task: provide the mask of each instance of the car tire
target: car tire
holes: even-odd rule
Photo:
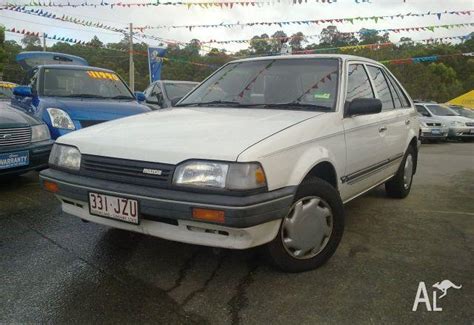
[[[415,167],[417,163],[417,156],[413,146],[409,146],[406,152],[398,170],[394,177],[385,183],[386,192],[389,197],[396,198],[405,198],[409,193],[411,189],[413,177],[415,171]]]
[[[318,178],[312,178],[305,181],[299,186],[288,214],[282,221],[276,238],[264,246],[265,252],[271,263],[283,271],[288,272],[302,272],[315,269],[321,266],[333,255],[341,240],[344,229],[344,211],[343,204],[338,191],[330,183]]]

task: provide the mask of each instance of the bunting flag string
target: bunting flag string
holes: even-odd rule
[[[66,3],[50,1],[31,1],[27,3],[20,4],[7,2],[3,7],[17,6],[32,7],[71,7],[75,8],[80,7],[96,7],[125,8],[152,7],[161,6],[185,6],[189,8],[193,7],[198,7],[206,9],[212,8],[231,9],[238,6],[244,7],[255,6],[259,7],[285,3],[293,5],[297,5],[305,3],[311,3],[332,4],[337,2],[339,0],[289,0],[282,2],[282,0],[257,0],[234,0],[214,1],[196,1],[192,0],[178,1],[172,1],[160,2],[159,0],[143,2],[125,2],[109,1],[91,2],[86,0],[81,2],[74,3],[68,2]],[[355,4],[370,3],[370,0],[352,0]]]
[[[282,27],[290,25],[309,25],[348,23],[353,24],[356,22],[370,21],[377,23],[380,21],[390,19],[392,20],[397,18],[402,19],[409,17],[417,17],[434,16],[441,20],[443,15],[455,15],[459,16],[470,15],[474,12],[474,10],[450,11],[446,11],[440,12],[433,12],[429,11],[425,13],[412,13],[377,16],[364,16],[340,18],[332,18],[312,20],[273,21],[259,22],[239,23],[241,22],[233,23],[205,24],[185,25],[147,25],[134,27],[134,29],[142,31],[149,29],[177,29],[184,28],[190,30],[197,28],[219,28],[221,27],[226,28],[262,26],[277,26]]]
[[[60,36],[55,34],[51,35],[46,33],[44,35],[45,38],[50,40],[70,43],[88,47],[97,48],[84,41],[80,40],[70,37]],[[11,33],[23,35],[31,35],[39,37],[43,37],[43,33],[30,31],[23,29],[10,28],[6,28],[5,31]],[[217,65],[207,64],[180,59],[168,58],[164,57],[163,60],[166,61],[173,61],[205,67],[209,67],[215,69],[219,67]],[[119,52],[127,55],[131,52],[129,50],[125,50],[109,48],[102,48],[104,49],[116,52]],[[139,55],[146,56],[148,55],[147,51],[133,51],[133,55]]]
[[[474,26],[474,23],[461,23],[459,24],[436,25],[426,26],[411,27],[401,28],[379,29],[362,29],[358,31],[354,32],[342,32],[339,34],[346,36],[358,36],[375,31],[381,33],[396,33],[416,31],[426,31],[435,32],[436,29],[444,28],[445,29],[452,29],[457,28],[470,27]],[[252,41],[261,41],[284,40],[291,38],[286,36],[284,37],[278,37],[256,38],[249,39],[229,40],[216,40],[202,41],[201,44],[219,44],[242,43],[249,43]],[[320,38],[320,34],[316,34],[312,35],[306,35],[302,38],[307,41]]]
[[[474,56],[474,52],[468,52],[466,53],[447,54],[445,55],[435,55],[420,57],[416,57],[401,59],[396,59],[379,61],[380,63],[385,64],[410,64],[428,62],[435,62],[443,58],[459,56],[471,57]]]
[[[471,35],[465,35],[461,36],[452,36],[432,38],[416,40],[401,41],[397,42],[375,43],[371,44],[355,45],[336,47],[331,47],[306,50],[293,51],[292,54],[312,54],[320,52],[331,51],[335,51],[337,50],[342,51],[355,50],[367,48],[373,50],[375,50],[387,47],[391,47],[399,45],[407,44],[411,42],[416,43],[424,43],[427,45],[431,44],[435,44],[438,42],[448,41],[459,40],[463,41],[471,38]]]

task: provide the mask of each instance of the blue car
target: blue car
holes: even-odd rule
[[[76,56],[58,53],[46,52],[23,52],[17,55],[16,60],[24,69],[28,71],[22,86],[14,87],[11,102],[13,107],[20,109],[43,120],[48,125],[52,140],[70,132],[106,121],[151,111],[147,106],[139,104],[146,99],[143,93],[132,93],[123,80],[114,71],[89,66],[86,60]]]

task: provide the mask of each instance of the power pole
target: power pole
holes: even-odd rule
[[[133,25],[134,24],[130,23],[129,34],[129,86],[133,93],[134,91],[134,70],[133,51]]]
[[[46,33],[43,33],[43,51],[46,52]]]

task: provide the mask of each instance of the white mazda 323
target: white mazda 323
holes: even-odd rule
[[[313,269],[325,263],[334,253],[342,237],[344,226],[344,203],[383,183],[389,197],[404,198],[409,194],[417,163],[419,125],[413,103],[402,86],[386,68],[377,62],[364,58],[340,55],[288,56],[252,58],[230,62],[210,76],[179,102],[176,108],[152,112],[108,122],[60,137],[55,144],[50,157],[50,169],[41,172],[41,181],[44,188],[56,194],[65,214],[113,227],[187,243],[235,249],[243,249],[263,245],[272,262],[285,271],[296,272]]]

